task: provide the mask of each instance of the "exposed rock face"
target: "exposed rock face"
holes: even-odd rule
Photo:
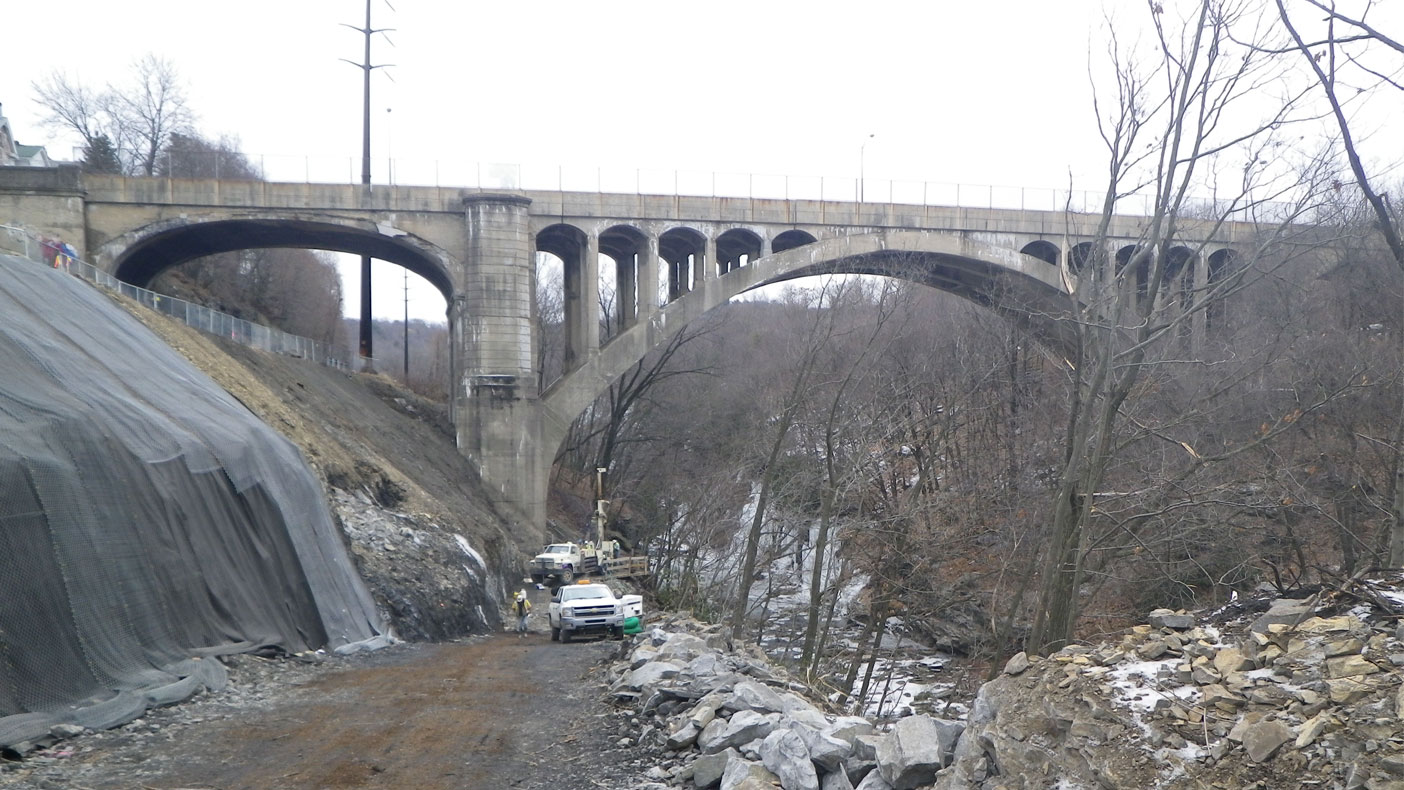
[[[1394,788],[1404,772],[1404,644],[1392,621],[1400,613],[1362,605],[1333,617],[1318,617],[1311,601],[1283,599],[1253,621],[1239,639],[1211,627],[1187,626],[1182,613],[1161,611],[1149,618],[1162,624],[1137,626],[1117,644],[1070,647],[1049,657],[1012,662],[1003,675],[982,688],[955,751],[954,764],[938,773],[934,786],[940,790],[1014,790],[1018,788],[1228,788],[1249,787]],[[1374,599],[1404,609],[1399,580],[1393,578]]]

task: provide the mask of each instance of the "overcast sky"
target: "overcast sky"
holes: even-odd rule
[[[1104,52],[1103,7],[1130,18],[1144,13],[1134,0],[872,0],[859,4],[769,0],[472,2],[372,0],[373,26],[396,29],[373,40],[372,63],[394,65],[372,80],[373,178],[384,180],[387,156],[395,158],[401,183],[462,183],[450,176],[477,162],[772,174],[853,179],[862,164],[870,196],[881,179],[1033,187],[1099,189],[1104,157],[1092,117],[1088,59]],[[363,26],[365,0],[244,0],[240,3],[50,1],[6,17],[0,99],[19,142],[47,144],[56,158],[72,158],[77,140],[42,129],[30,82],[58,68],[92,86],[124,82],[132,61],[149,52],[169,59],[182,75],[203,135],[231,134],[276,177],[297,177],[298,162],[318,180],[359,179],[362,111],[361,71],[340,59],[362,60],[363,37],[340,23]],[[386,285],[377,274],[377,314],[399,316],[398,270],[386,264]],[[355,282],[346,288],[348,309],[356,310]],[[1402,0],[1385,0],[1397,20]],[[426,317],[442,318],[441,300]]]

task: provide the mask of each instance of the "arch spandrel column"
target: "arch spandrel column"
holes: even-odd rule
[[[599,238],[594,232],[587,235],[587,241],[582,263],[584,290],[584,300],[580,307],[582,325],[579,329],[584,351],[587,357],[598,353],[600,342],[600,308],[599,291],[600,287],[599,250]]]
[[[474,462],[493,502],[523,528],[535,528],[545,520],[545,492],[542,453],[534,309],[535,271],[529,211],[530,199],[518,194],[467,194],[463,200],[467,234],[462,299],[455,299],[450,309],[457,379],[452,383],[458,450]]]
[[[658,236],[653,233],[647,233],[639,253],[639,303],[638,316],[639,320],[646,320],[659,311],[659,267],[660,257]]]
[[[710,233],[705,236],[704,249],[704,260],[701,266],[694,271],[694,278],[696,282],[696,290],[701,290],[706,282],[714,280],[718,277],[717,266],[717,248],[715,235]]]

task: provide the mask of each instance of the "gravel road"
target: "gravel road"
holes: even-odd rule
[[[87,790],[193,790],[384,788],[620,788],[637,786],[650,760],[632,747],[630,716],[607,705],[599,666],[617,653],[617,641],[552,643],[544,632],[525,635],[503,634],[443,644],[403,644],[372,653],[305,664],[292,660],[267,661],[245,656],[232,661],[230,690],[153,712],[114,731],[84,735],[2,767],[0,787]]]

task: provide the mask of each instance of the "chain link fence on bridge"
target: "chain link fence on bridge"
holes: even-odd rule
[[[181,299],[161,294],[126,283],[64,251],[60,242],[45,239],[25,229],[0,224],[0,251],[7,252],[43,265],[61,269],[79,278],[109,290],[118,292],[146,306],[202,331],[266,351],[309,360],[342,370],[353,370],[352,363],[332,346],[255,323]]]

